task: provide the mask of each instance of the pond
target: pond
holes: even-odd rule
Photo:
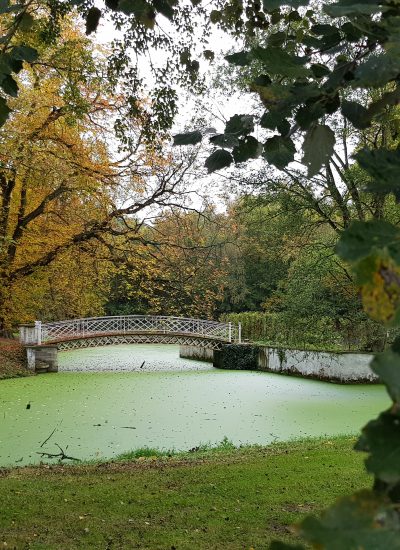
[[[216,444],[226,437],[237,445],[248,443],[267,444],[273,441],[299,437],[356,433],[367,421],[390,404],[383,386],[363,385],[346,386],[267,373],[216,370],[209,363],[180,359],[178,346],[143,345],[127,346],[122,345],[65,352],[60,353],[60,373],[0,381],[0,466],[36,463],[43,460],[40,453],[59,453],[58,444],[68,455],[82,459],[99,459],[110,458],[127,451],[143,447],[186,450],[204,443]]]

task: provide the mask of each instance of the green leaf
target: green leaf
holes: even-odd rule
[[[320,518],[308,516],[301,524],[298,530],[302,537],[306,539],[313,547],[328,550],[400,550],[400,523],[399,518],[390,502],[382,498],[377,497],[372,491],[362,491],[351,496],[342,498],[335,504],[324,512]]]
[[[400,183],[398,178],[400,169],[400,150],[389,150],[381,148],[373,150],[364,149],[358,152],[355,157],[359,164],[374,180],[373,184],[369,185],[367,189],[378,193],[385,194],[393,193],[398,201],[400,198]]]
[[[29,13],[25,12],[20,19],[20,29],[24,31],[29,31],[32,27],[35,21],[34,17]]]
[[[283,46],[287,39],[287,33],[282,31],[278,31],[278,32],[270,34],[268,37],[268,45],[275,47],[279,47]]]
[[[0,82],[0,85],[4,92],[9,95],[13,97],[17,97],[18,93],[18,86],[16,82],[11,75],[6,75],[4,79]]]
[[[217,134],[217,135],[210,137],[210,142],[215,145],[218,146],[226,148],[232,148],[238,145],[239,141],[237,136],[230,134]]]
[[[96,7],[91,7],[88,11],[86,17],[86,35],[89,35],[97,30],[98,25],[101,17],[101,10]]]
[[[119,0],[105,0],[105,3],[106,7],[113,11],[119,11]]]
[[[36,61],[38,57],[38,53],[36,49],[28,46],[17,46],[11,49],[10,56],[16,60],[20,60],[25,61],[30,63]]]
[[[367,0],[358,3],[353,0],[341,0],[338,2],[324,6],[324,12],[333,17],[341,17],[353,15],[353,16],[366,15],[371,15],[388,11],[389,7],[383,6],[375,0]]]
[[[351,263],[356,262],[371,255],[374,250],[387,250],[392,258],[397,262],[400,262],[400,229],[386,221],[382,220],[371,220],[366,222],[358,221],[353,221],[348,229],[343,233],[336,247],[337,254],[343,259]]]
[[[252,82],[250,89],[255,92],[259,95],[262,101],[265,106],[273,108],[278,106],[278,104],[281,109],[283,101],[290,101],[290,97],[291,87],[279,84],[272,84],[268,86],[258,86]]]
[[[394,106],[399,104],[400,100],[400,85],[388,92],[384,93],[375,101],[371,103],[368,107],[368,113],[371,119],[376,116],[386,111],[388,106]]]
[[[332,114],[336,112],[340,107],[341,103],[340,101],[340,97],[338,93],[334,94],[332,94],[326,97],[325,100],[325,110],[327,114]]]
[[[379,88],[383,87],[385,83],[389,82],[397,78],[400,72],[400,57],[396,51],[392,52],[387,52],[376,55],[372,55],[355,70],[355,84],[365,87],[372,87]]]
[[[360,129],[364,129],[368,127],[371,122],[371,118],[368,110],[357,102],[343,100],[342,102],[342,106],[341,110],[343,115],[352,123],[355,128]]]
[[[200,131],[192,131],[194,132],[189,132],[185,133],[177,134],[173,136],[174,141],[173,145],[194,145],[202,141],[202,135]]]
[[[390,396],[394,402],[400,403],[400,354],[391,349],[383,353],[375,356],[370,365],[372,370],[378,375],[380,379],[386,386]]]
[[[225,56],[225,59],[231,64],[237,66],[246,66],[250,64],[251,62],[251,57],[247,51],[242,51],[236,53],[230,54]]]
[[[362,31],[351,23],[349,22],[345,22],[341,27],[341,31],[345,34],[346,38],[349,42],[358,42],[363,35]]]
[[[327,24],[316,24],[311,27],[311,32],[317,35],[322,35],[333,34],[337,32],[337,28],[334,26]]]
[[[325,82],[323,86],[324,89],[329,91],[332,90],[334,91],[341,87],[349,80],[354,79],[354,67],[352,62],[343,62],[341,61],[336,64],[333,70]]]
[[[288,164],[294,160],[294,155],[296,151],[295,145],[291,139],[287,137],[275,136],[266,140],[264,146],[263,155],[269,163],[280,169],[285,168]]]
[[[370,454],[365,462],[367,470],[386,483],[392,484],[400,482],[400,417],[388,411],[382,413],[378,418],[369,422],[362,430],[362,434],[355,447],[356,450],[366,451]],[[395,547],[400,549],[400,532],[398,535],[398,546]],[[389,544],[388,548],[392,548]]]
[[[133,15],[143,24],[149,28],[154,28],[155,12],[153,8],[147,1],[143,0],[119,0],[119,10],[128,15]]]
[[[262,62],[268,74],[273,75],[281,75],[294,78],[301,77],[305,77],[310,74],[310,70],[304,66],[307,61],[307,57],[299,57],[295,55],[291,55],[282,49],[270,46],[266,48],[258,47],[252,50],[252,55],[258,60]]]
[[[289,121],[288,121],[285,119],[284,119],[277,125],[277,129],[281,135],[282,136],[286,136],[289,134],[291,127]]]
[[[9,66],[13,72],[17,74],[22,70],[23,66],[23,61],[18,59],[15,59],[10,56],[8,56],[8,62]]]
[[[214,24],[215,24],[221,21],[222,17],[222,15],[221,11],[217,10],[212,10],[210,13],[210,21]]]
[[[11,6],[9,0],[0,0],[0,14],[10,13],[15,12],[22,10],[25,6],[19,3],[16,3],[12,5]]]
[[[275,10],[283,6],[288,6],[296,9],[301,6],[305,6],[309,4],[309,0],[263,0],[263,10],[266,12],[270,12]]]
[[[252,136],[247,136],[239,141],[239,144],[235,147],[232,152],[235,163],[245,162],[250,159],[254,159],[259,157],[262,151],[262,144],[258,142],[258,140]]]
[[[153,5],[156,10],[161,14],[170,20],[172,20],[174,15],[174,9],[170,3],[166,0],[153,0]]]
[[[255,84],[257,86],[266,87],[273,83],[272,82],[272,81],[268,75],[264,74],[262,75],[260,75],[254,79],[253,84]]]
[[[9,0],[0,0],[0,14],[3,14],[8,13],[10,6]]]
[[[303,163],[308,167],[308,176],[311,177],[317,174],[323,166],[327,164],[333,153],[335,141],[335,134],[329,126],[325,125],[315,125],[309,129],[305,137],[303,145],[303,150],[304,154],[303,159]]]
[[[305,103],[308,105],[308,100],[312,100],[311,104],[315,103],[316,99],[324,98],[321,93],[321,88],[319,84],[314,82],[295,82],[290,89],[291,98],[294,98],[298,104]]]
[[[215,57],[215,55],[214,51],[208,49],[203,51],[203,55],[205,58],[206,59],[210,61],[213,61]]]
[[[295,119],[298,124],[302,130],[306,130],[314,123],[327,113],[325,113],[325,109],[323,105],[320,101],[314,101],[304,106],[299,108],[296,113]]]
[[[233,162],[233,158],[231,154],[227,150],[220,149],[211,154],[205,161],[205,165],[209,173],[211,173],[222,168],[229,166]]]
[[[12,58],[7,54],[0,54],[0,74],[3,75],[8,75],[12,73],[13,71],[11,64]],[[19,62],[17,60],[14,62]],[[21,63],[23,61],[19,61]]]
[[[239,136],[242,135],[246,135],[250,133],[254,130],[254,117],[250,115],[235,115],[230,118],[226,124],[225,129],[225,134],[231,134]]]
[[[8,106],[5,99],[2,97],[0,97],[0,126],[3,126],[7,119],[11,110]]]
[[[320,63],[316,63],[311,65],[311,69],[313,73],[316,78],[321,78],[326,76],[330,74],[330,69],[325,65]]]
[[[271,109],[263,114],[260,120],[261,127],[268,129],[274,130],[281,124],[284,119],[284,115],[281,110],[277,109]]]
[[[134,14],[136,17],[144,15],[149,9],[149,4],[144,0],[119,0],[119,10],[125,14],[130,15]]]

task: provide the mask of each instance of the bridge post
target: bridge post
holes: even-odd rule
[[[37,329],[36,324],[24,324],[19,326],[19,335],[20,343],[24,345],[33,344],[37,344]]]
[[[232,342],[232,324],[233,323],[229,322],[228,327],[228,338],[229,342]]]
[[[241,324],[239,321],[238,326],[238,343],[241,344]]]
[[[41,321],[35,321],[36,340],[37,345],[41,345],[42,343],[42,334]]]

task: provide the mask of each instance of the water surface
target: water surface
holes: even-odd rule
[[[203,442],[218,443],[226,436],[236,444],[252,443],[265,444],[277,440],[286,440],[297,437],[356,433],[367,421],[390,404],[383,387],[375,385],[345,386],[267,373],[217,370],[207,363],[179,359],[177,346],[138,345],[134,346],[113,346],[60,353],[60,373],[26,378],[0,381],[0,466],[41,461],[40,452],[58,453],[57,443],[70,455],[81,459],[110,458],[126,451],[144,446],[168,449],[189,449]],[[80,372],[67,372],[76,368]],[[54,429],[53,435],[44,443]]]

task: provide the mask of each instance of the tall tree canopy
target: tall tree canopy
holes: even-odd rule
[[[30,276],[71,250],[92,251],[98,256],[112,259],[116,252],[115,239],[127,242],[144,239],[139,232],[144,217],[153,215],[168,204],[178,204],[181,181],[195,157],[189,153],[174,161],[169,151],[161,152],[162,141],[148,143],[142,115],[131,118],[123,94],[114,94],[108,82],[104,57],[70,22],[65,25],[58,42],[42,50],[40,60],[26,67],[20,74],[20,94],[12,101],[13,113],[0,131],[0,263],[1,299],[0,330],[10,330],[12,302],[18,299],[10,290],[23,278]],[[129,121],[129,134],[123,134],[130,141],[118,152],[118,140],[109,122],[119,118]]]

